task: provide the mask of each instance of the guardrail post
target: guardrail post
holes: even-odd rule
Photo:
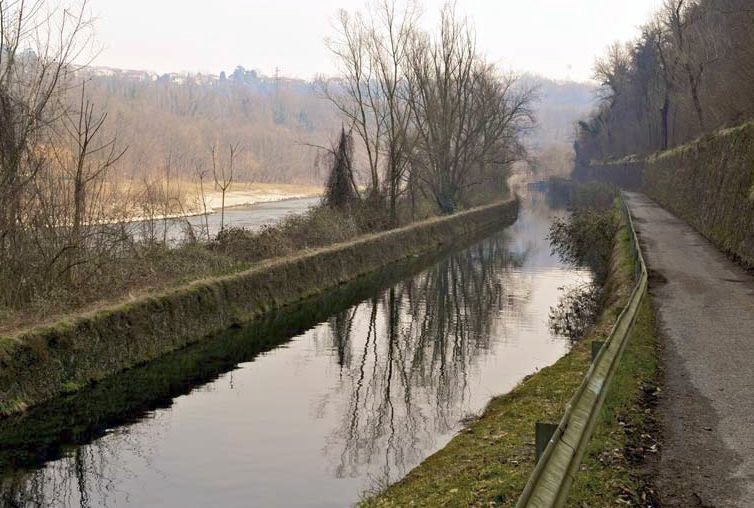
[[[547,446],[554,433],[558,427],[558,423],[540,422],[536,422],[535,427],[535,462],[539,462],[540,458]]]
[[[591,344],[591,357],[593,363],[605,343],[604,341],[593,341]]]

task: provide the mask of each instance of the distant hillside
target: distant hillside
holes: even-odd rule
[[[557,81],[533,75],[524,75],[521,80],[525,85],[537,87],[539,99],[534,108],[538,127],[529,135],[528,146],[534,159],[533,170],[545,174],[565,174],[571,171],[574,157],[573,144],[576,134],[577,121],[592,112],[595,106],[595,95],[598,88],[596,84],[567,81]]]
[[[535,107],[538,129],[532,136],[532,146],[537,149],[553,143],[572,143],[576,132],[575,128],[578,121],[586,114],[592,111],[595,105],[596,84],[567,81],[557,81],[537,76],[525,76],[522,80],[532,83],[539,91],[539,100]]]
[[[317,183],[323,177],[313,170],[318,150],[309,145],[328,145],[340,123],[340,117],[329,102],[322,98],[315,83],[281,77],[264,76],[255,71],[237,67],[232,73],[216,75],[176,73],[159,75],[155,73],[99,67],[91,67],[80,71],[80,77],[87,80],[87,92],[98,109],[109,112],[110,130],[117,132],[120,142],[129,148],[119,165],[121,174],[127,177],[152,177],[163,174],[169,160],[172,174],[192,179],[197,167],[210,168],[210,146],[214,143],[221,147],[238,142],[243,148],[236,167],[238,179],[264,182]],[[595,87],[589,84],[555,81],[529,75],[522,77],[522,85],[538,87],[540,100],[534,107],[539,126],[528,138],[533,153],[541,155],[556,148],[561,155],[570,150],[576,120],[587,115],[592,108]]]

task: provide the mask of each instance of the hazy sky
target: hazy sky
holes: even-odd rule
[[[323,40],[334,33],[333,20],[338,8],[353,10],[363,7],[365,0],[88,0],[96,22],[97,41],[101,49],[93,64],[131,69],[145,69],[159,72],[194,71],[218,73],[222,70],[230,71],[238,65],[272,75],[277,67],[281,74],[309,79],[320,73],[333,73],[334,64]],[[589,79],[594,58],[612,41],[631,39],[637,35],[637,29],[660,4],[662,0],[457,0],[457,10],[472,19],[477,31],[478,48],[491,60],[508,70],[531,71],[554,78]],[[431,23],[444,0],[422,0],[426,23]]]

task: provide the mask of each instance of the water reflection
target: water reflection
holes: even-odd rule
[[[506,268],[512,264],[504,238],[498,236],[445,260],[418,276],[388,289],[369,301],[329,318],[329,336],[340,367],[338,390],[345,405],[340,424],[329,438],[325,453],[337,459],[334,472],[337,477],[362,476],[366,469],[377,483],[395,480],[426,456],[426,450],[434,448],[437,438],[454,429],[466,411],[470,375],[479,355],[488,354],[496,337],[492,332],[496,319],[504,309],[513,315],[527,300],[508,293],[504,284]]]
[[[556,360],[567,348],[566,342],[549,335],[546,315],[559,296],[557,287],[588,276],[561,264],[551,256],[545,237],[549,221],[548,210],[527,209],[513,228],[434,263],[418,275],[398,277],[386,285],[384,280],[366,279],[323,300],[308,303],[243,330],[233,331],[126,374],[70,400],[58,402],[17,421],[0,423],[0,463],[3,473],[1,497],[7,506],[330,506],[352,504],[365,488],[399,478],[452,437],[463,417],[480,411],[492,395],[509,390],[521,377]]]
[[[26,475],[18,473],[2,479],[2,498],[3,506],[14,507],[27,507],[78,506],[85,508],[104,506],[112,506],[109,493],[118,489],[114,479],[108,477],[109,465],[118,461],[117,452],[108,444],[96,442],[90,446],[77,448],[57,463],[55,467],[33,472]]]

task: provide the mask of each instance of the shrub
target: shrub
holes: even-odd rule
[[[586,283],[574,287],[562,288],[566,291],[555,307],[550,308],[549,321],[549,326],[552,332],[565,337],[572,341],[580,340],[584,337],[591,326],[599,316],[602,300],[602,289],[594,283]]]
[[[617,229],[614,209],[600,210],[592,208],[580,208],[575,210],[566,218],[556,218],[552,225],[548,236],[553,252],[558,254],[562,260],[577,266],[587,266],[595,273],[595,281],[601,285],[604,281],[607,274],[612,247],[612,241]]]
[[[325,206],[318,206],[304,214],[291,216],[274,226],[266,226],[256,232],[237,228],[225,228],[210,245],[211,249],[245,262],[254,262],[273,257],[285,256],[301,249],[314,248],[345,241],[359,235],[363,231],[354,216],[348,215]]]

